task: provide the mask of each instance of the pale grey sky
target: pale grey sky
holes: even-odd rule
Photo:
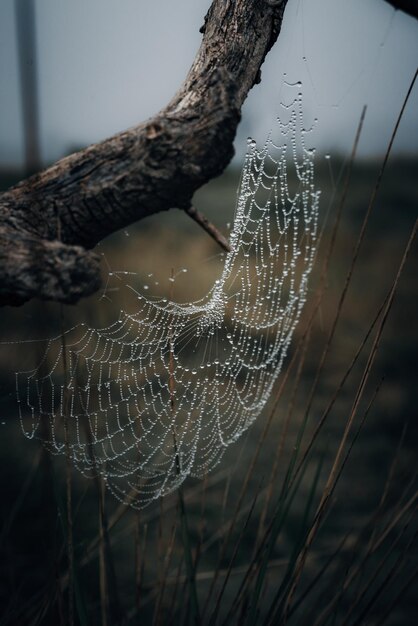
[[[95,142],[142,121],[164,106],[179,86],[193,59],[201,38],[199,29],[211,0],[36,0],[42,156],[45,163],[60,157],[70,148]],[[316,140],[317,147],[324,151],[344,151],[350,148],[363,104],[368,104],[367,120],[360,147],[362,155],[378,154],[384,150],[403,99],[418,63],[418,21],[394,10],[382,0],[289,0],[281,36],[264,65],[261,85],[253,89],[245,105],[242,126],[236,142],[237,155],[240,159],[246,149],[245,138],[249,134],[262,143],[278,112],[284,71],[290,80],[301,80],[303,84],[305,118],[319,118]],[[14,0],[0,0],[0,165],[22,163],[23,147],[14,16]],[[401,126],[395,148],[401,152],[418,153],[418,86],[416,86]]]

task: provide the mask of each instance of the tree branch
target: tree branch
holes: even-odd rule
[[[54,300],[59,302],[74,303],[84,296],[91,294],[100,287],[100,257],[92,252],[85,250],[79,246],[71,246],[63,244],[58,241],[44,241],[21,230],[0,227],[0,304],[19,305],[31,298],[37,297],[41,294],[54,294]]]
[[[418,4],[417,0],[385,0],[390,4],[396,9],[398,9],[418,19]]]
[[[98,288],[99,276],[97,258],[83,249],[89,249],[109,234],[149,215],[175,207],[189,210],[194,192],[211,179],[221,174],[233,156],[233,143],[242,105],[251,87],[260,80],[260,67],[279,34],[287,0],[270,1],[264,0],[213,0],[202,29],[203,39],[195,60],[183,85],[168,105],[151,120],[62,160],[43,172],[32,177],[0,195],[0,245],[3,249],[0,259],[0,304],[20,304],[36,295],[44,299],[72,302]],[[10,243],[14,237],[17,243],[14,253]],[[79,285],[71,285],[76,274]],[[26,279],[19,280],[20,268]],[[68,262],[63,264],[63,254]]]
[[[186,213],[208,233],[218,244],[223,250],[227,252],[231,251],[231,247],[228,241],[220,231],[199,211],[194,207],[190,207],[186,209]]]

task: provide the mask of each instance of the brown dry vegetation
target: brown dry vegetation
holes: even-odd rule
[[[73,520],[75,567],[75,623],[88,624],[336,624],[412,625],[417,612],[416,501],[416,346],[416,242],[410,250],[379,342],[378,349],[342,453],[343,469],[320,517],[314,515],[327,488],[328,477],[353,408],[353,404],[384,315],[376,316],[389,295],[416,217],[418,190],[416,184],[417,160],[391,160],[374,206],[332,342],[319,377],[318,371],[378,169],[375,161],[356,164],[327,276],[325,294],[316,310],[317,295],[347,164],[331,160],[335,180],[340,180],[334,196],[327,163],[318,163],[318,186],[323,189],[321,205],[324,234],[311,284],[311,295],[269,409],[237,444],[231,446],[219,467],[203,481],[187,480],[180,501],[176,493],[138,513],[105,497],[105,513],[99,506],[98,484],[73,475]],[[37,443],[26,440],[20,432],[15,404],[13,371],[28,368],[40,356],[26,344],[0,345],[1,388],[0,557],[1,624],[66,624],[68,616],[67,534],[65,507],[65,462],[42,453]],[[136,272],[127,279],[151,286],[154,293],[167,295],[171,269],[190,268],[176,280],[175,299],[186,302],[202,296],[214,281],[222,261],[214,243],[184,214],[172,212],[113,235],[98,247],[112,270]],[[59,332],[59,306],[33,303],[17,310],[5,309],[1,312],[2,341],[42,338]],[[195,204],[225,231],[232,218],[238,175],[233,171],[198,192]],[[123,290],[111,291],[122,282],[113,277],[106,292],[111,301],[96,296],[65,312],[67,326],[82,320],[98,326],[103,325],[124,302]],[[304,457],[323,415],[327,417],[305,462]],[[317,520],[322,522],[310,542],[309,533]],[[269,431],[264,430],[275,405]],[[189,552],[193,563],[186,566]]]

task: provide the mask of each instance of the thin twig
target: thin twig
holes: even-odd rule
[[[197,224],[198,224],[219,244],[221,248],[227,252],[231,252],[231,247],[228,241],[224,235],[218,230],[216,226],[209,221],[203,214],[194,207],[192,206],[184,210]]]

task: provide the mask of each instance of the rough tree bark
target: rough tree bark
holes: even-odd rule
[[[221,174],[233,156],[233,143],[242,105],[249,91],[260,79],[260,68],[268,52],[278,37],[287,0],[213,0],[202,27],[203,41],[186,80],[169,104],[151,120],[62,160],[45,171],[30,178],[0,195],[0,305],[19,305],[34,297],[71,303],[97,290],[100,285],[100,260],[91,250],[97,242],[117,230],[154,213],[175,207],[189,211],[194,192],[211,179]],[[394,6],[417,16],[416,0],[387,0]]]
[[[97,242],[113,232],[149,215],[175,207],[189,210],[194,192],[209,180],[221,174],[233,156],[233,141],[240,118],[241,107],[251,87],[260,80],[260,67],[279,34],[287,0],[213,0],[202,27],[203,39],[195,60],[185,81],[170,103],[152,119],[136,127],[61,160],[47,170],[24,181],[0,196],[0,304],[21,304],[33,297],[71,303],[97,289],[100,284],[100,260],[91,250]]]

